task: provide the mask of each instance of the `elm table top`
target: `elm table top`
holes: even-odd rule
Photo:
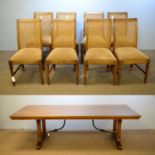
[[[10,116],[11,119],[20,120],[28,120],[39,119],[37,120],[46,119],[139,119],[141,116],[129,107],[126,105],[28,105]]]

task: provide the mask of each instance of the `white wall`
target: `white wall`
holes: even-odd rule
[[[155,96],[91,96],[72,96],[68,95],[68,96],[57,95],[55,96],[0,96],[0,129],[33,129],[37,126],[36,125],[35,121],[29,121],[25,120],[25,121],[10,120],[9,116],[21,108],[29,104],[54,105],[63,104],[74,105],[85,104],[89,105],[89,104],[93,105],[102,104],[126,104],[142,115],[141,119],[137,120],[129,120],[123,121],[123,128],[126,129],[155,129],[155,120],[154,122],[155,114]],[[91,130],[93,129],[90,121],[74,120],[68,120],[66,126],[64,130]],[[108,129],[112,128],[112,122],[110,121],[98,121],[96,122],[97,126],[102,127]],[[62,122],[62,121],[58,120],[60,121],[48,121],[47,124],[48,129],[49,129],[61,126]]]
[[[77,13],[77,24],[78,38],[80,38],[80,32],[82,31],[83,25],[83,13],[86,12],[104,11],[106,13],[109,11],[126,11],[129,13],[129,17],[137,17],[139,20],[139,48],[142,49],[155,49],[155,30],[154,32],[155,19],[154,14],[155,16],[155,1],[153,0],[0,0],[0,50],[13,50],[17,49],[16,28],[16,19],[19,18],[32,18],[33,16],[33,12],[38,11],[51,11],[55,13],[55,12],[62,11],[73,11]]]

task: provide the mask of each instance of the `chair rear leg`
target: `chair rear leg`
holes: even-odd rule
[[[13,69],[13,65],[11,61],[9,61],[9,65],[11,77],[13,86],[15,86],[15,79]]]
[[[56,69],[56,64],[53,64],[52,66],[55,71]]]
[[[42,62],[40,62],[39,67],[40,74],[41,84],[43,84],[44,83],[43,78],[43,67]]]
[[[117,85],[120,85],[121,73],[121,64],[119,63],[118,62],[118,66],[117,75],[118,73],[117,78]]]
[[[20,65],[22,66],[22,71],[26,71],[25,70],[24,64]]]
[[[150,59],[146,65],[145,75],[144,80],[145,85],[146,84],[148,79],[148,75],[150,64]]]
[[[79,82],[79,65],[77,64],[76,63],[75,68],[76,79],[76,83],[78,86]]]
[[[130,69],[134,68],[133,67],[133,64],[130,64]]]
[[[87,75],[88,65],[84,64],[84,83],[86,86]]]
[[[49,84],[49,64],[46,64],[46,74],[47,84]]]
[[[113,67],[113,85],[117,85],[117,66],[115,64]]]

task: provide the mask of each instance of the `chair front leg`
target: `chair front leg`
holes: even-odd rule
[[[146,65],[145,75],[144,80],[145,85],[146,84],[148,79],[148,75],[150,64],[150,59]]]
[[[42,62],[40,62],[39,67],[40,74],[41,84],[43,84],[44,83],[43,78],[43,67]]]
[[[13,65],[11,61],[9,61],[9,65],[11,77],[12,83],[14,87],[15,85],[15,80],[13,68]]]

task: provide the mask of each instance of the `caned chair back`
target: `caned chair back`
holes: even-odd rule
[[[87,22],[87,28],[86,37],[88,38],[86,43],[87,45],[88,50],[90,48],[108,48],[109,50],[111,43],[111,20],[109,19],[88,19]]]
[[[87,24],[87,20],[90,19],[100,19],[104,18],[104,13],[103,12],[99,12],[97,13],[84,13],[84,37],[86,34]]]
[[[123,19],[128,18],[128,13],[126,12],[108,12],[108,18],[113,19]]]
[[[76,46],[76,24],[75,20],[60,20],[56,19],[51,22],[53,22],[52,26],[53,24],[53,29],[51,30],[53,30],[52,34],[53,38],[53,48],[59,48],[64,47],[75,48]]]
[[[40,19],[41,21],[42,36],[42,39],[43,45],[49,44],[51,42],[51,30],[52,28],[51,23],[51,19],[53,19],[53,13],[51,12],[35,12],[34,15],[34,19]],[[48,41],[49,39],[50,41]]]
[[[75,20],[76,22],[76,13],[72,12],[58,12],[57,11],[56,16],[57,19],[66,20]]]
[[[40,20],[28,19],[18,19],[17,22],[17,29],[18,43],[18,47],[19,49],[24,48],[30,48],[34,47],[35,48],[42,48],[41,33],[41,27]]]
[[[127,19],[114,19],[114,46],[115,48],[122,47],[137,47],[137,19],[135,18],[129,19],[129,18]]]

